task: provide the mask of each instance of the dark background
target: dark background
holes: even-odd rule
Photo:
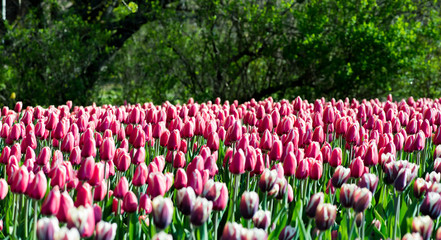
[[[276,99],[301,97],[305,99],[354,97],[359,98],[383,98],[390,93],[396,98],[407,97],[439,97],[441,89],[440,76],[441,24],[440,1],[386,0],[382,1],[362,0],[337,1],[333,0],[309,1],[218,0],[214,1],[202,0],[115,1],[83,0],[7,0],[7,20],[0,23],[0,105],[11,105],[20,99],[26,105],[59,105],[71,99],[76,105],[130,102],[182,102],[191,97],[198,101],[212,100],[217,97],[226,100],[246,101],[253,97],[259,100],[270,95]]]

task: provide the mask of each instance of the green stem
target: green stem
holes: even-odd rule
[[[399,225],[400,209],[400,201],[401,193],[398,193],[397,197],[396,198],[396,205],[395,222],[397,224],[394,224],[393,237],[392,239],[396,239],[397,233],[397,226]]]
[[[438,217],[436,221],[435,228],[433,229],[438,229],[439,221],[440,217]]]
[[[347,208],[347,216],[346,214],[347,222],[347,229],[350,229],[350,219],[351,215],[350,208]],[[350,238],[348,239],[350,240]]]
[[[241,175],[235,175],[235,185],[234,192],[233,205],[233,209],[232,222],[236,221],[235,220],[236,205],[237,201],[236,203],[238,193],[239,183]]]
[[[200,239],[203,240],[208,240],[208,236],[207,232],[208,234],[207,225],[208,223],[206,222],[201,226],[200,231],[201,229],[200,236],[201,234]]]
[[[365,238],[365,213],[363,213],[362,222],[362,226],[361,224],[362,229],[361,234],[361,240],[364,240]]]
[[[37,214],[38,200],[34,200],[34,220],[33,218],[34,224],[33,239],[36,240],[37,240]]]
[[[250,185],[249,187],[250,183],[250,172],[247,172],[247,186],[246,184],[247,188],[247,191],[249,191]]]
[[[195,228],[194,227],[191,223],[190,225],[191,231],[191,236],[193,240],[196,240]]]
[[[130,236],[129,236],[131,228],[131,214],[130,212],[127,216],[127,232],[126,239],[130,239]]]
[[[349,240],[352,240],[352,234],[355,228],[356,222],[356,218],[354,215],[354,217],[351,229],[349,233]]]
[[[263,206],[263,210],[266,211],[267,209],[267,194],[268,193],[264,192]]]
[[[25,229],[24,236],[26,240],[28,237],[28,222],[29,206],[29,202],[27,198],[25,201],[25,214],[24,219],[25,217],[24,221],[25,219],[25,226],[24,224]]]
[[[213,222],[214,230],[214,235],[213,239],[216,240],[217,240],[218,236],[218,224],[217,226],[218,211],[215,211],[214,214]]]
[[[18,217],[19,211],[19,207],[18,207],[20,204],[20,199],[18,195],[16,194],[14,194],[14,212],[15,212],[13,220],[14,221],[13,232],[12,236],[16,236],[17,232],[16,231],[19,215]]]
[[[117,213],[115,215],[116,219],[117,217],[117,222],[118,226],[121,226],[120,220],[121,208],[121,202],[118,198]],[[121,236],[119,236],[119,232],[121,231],[117,231],[116,238],[117,239],[121,239]]]

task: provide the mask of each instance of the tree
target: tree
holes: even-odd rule
[[[410,0],[397,1],[352,0],[346,1],[326,0],[292,1],[212,0],[166,0],[129,2],[119,1],[50,1],[40,0],[30,7],[27,13],[12,24],[6,24],[5,41],[0,50],[6,58],[1,60],[0,76],[7,79],[5,86],[0,85],[0,93],[6,98],[14,90],[19,98],[25,96],[29,104],[41,104],[62,103],[69,98],[82,105],[90,102],[110,103],[153,101],[157,103],[167,100],[184,100],[191,96],[198,100],[223,99],[245,101],[253,97],[259,99],[271,95],[276,98],[293,98],[298,95],[308,99],[323,97],[352,97],[363,98],[384,96],[390,92],[401,98],[408,95],[421,96],[437,96],[440,92],[440,47],[440,4],[436,1]]]

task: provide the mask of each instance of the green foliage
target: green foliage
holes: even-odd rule
[[[67,15],[61,20],[53,20],[46,28],[36,28],[39,23],[33,14],[27,14],[25,21],[27,25],[19,28],[12,25],[6,25],[7,31],[3,40],[8,44],[8,48],[2,49],[3,60],[2,64],[7,71],[5,87],[0,90],[5,99],[14,91],[17,99],[23,100],[25,104],[34,104],[48,105],[56,103],[63,103],[70,99],[80,102],[87,102],[90,95],[89,82],[81,73],[90,65],[92,60],[96,57],[98,48],[105,45],[110,33],[84,21],[76,15]]]
[[[70,8],[56,1],[42,1],[53,7],[38,11],[41,6],[37,7],[18,22],[7,25],[0,51],[5,58],[1,59],[0,78],[5,79],[0,86],[0,103],[9,104],[11,93],[16,92],[16,98],[35,104],[61,103],[70,98],[80,105],[92,102],[121,104],[125,100],[132,102],[153,101],[157,103],[165,101],[184,101],[191,96],[200,101],[219,98],[244,101],[252,97],[259,99],[271,95],[277,98],[293,98],[298,95],[309,99],[321,97],[381,97],[391,93],[398,97],[410,95],[434,97],[441,93],[440,70],[440,4],[436,1],[409,0],[399,1],[352,0],[346,1],[325,0],[295,1],[207,0],[161,1],[157,0],[129,2],[119,1],[86,1],[76,0]]]

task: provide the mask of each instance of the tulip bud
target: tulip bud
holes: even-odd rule
[[[326,204],[319,204],[316,211],[315,218],[316,225],[319,230],[324,231],[330,228],[335,222],[337,209],[335,205],[324,203]]]
[[[209,200],[213,202],[213,210],[218,211],[224,210],[227,204],[228,200],[228,192],[227,187],[225,183],[215,182],[214,181],[210,179],[205,183],[204,188],[202,195]]]
[[[441,173],[436,172],[432,171],[433,172],[427,173],[426,174],[425,178],[426,182],[439,183],[441,180]]]
[[[351,177],[355,178],[359,178],[363,175],[364,171],[364,164],[361,158],[359,156],[352,161],[350,165],[350,169]]]
[[[153,236],[152,240],[173,240],[173,236],[162,231],[158,233],[154,236]]]
[[[240,150],[236,151],[233,157],[233,159],[230,165],[229,164],[229,169],[232,174],[236,174],[239,175],[244,173],[245,171],[245,157],[244,153],[242,149],[238,149]]]
[[[310,173],[309,175],[312,180],[319,180],[321,178],[323,171],[323,166],[321,161],[314,160],[313,159],[311,168]]]
[[[305,211],[306,215],[311,218],[315,218],[317,207],[319,205],[323,203],[324,201],[324,194],[321,192],[320,192],[312,195],[307,206],[306,205]]]
[[[198,197],[195,202],[193,209],[191,213],[190,220],[191,223],[197,226],[200,226],[207,221],[211,213],[213,205],[213,203],[205,198]]]
[[[77,195],[76,200],[74,205],[77,207],[79,206],[83,206],[92,205],[93,200],[91,190],[91,186],[86,182],[87,183],[79,184],[78,185],[76,189],[77,193]]]
[[[270,211],[266,211],[260,210],[256,212],[253,217],[253,222],[255,227],[258,228],[265,230],[268,228],[271,222],[271,213]]]
[[[190,215],[193,210],[194,205],[196,200],[196,196],[194,191],[193,188],[189,187],[184,187],[179,190],[177,194],[176,199],[177,208],[185,215]]]
[[[81,150],[81,156],[85,158],[90,157],[95,157],[96,155],[96,143],[94,138],[92,137],[88,138],[85,138],[83,144],[83,146]]]
[[[132,213],[136,211],[138,207],[138,200],[136,196],[132,191],[128,191],[125,195],[123,201],[123,208],[125,212]]]
[[[181,141],[180,134],[179,130],[176,129],[172,131],[169,138],[168,137],[167,149],[170,151],[175,151],[179,149],[180,143]]]
[[[66,227],[62,227],[59,231],[55,232],[54,237],[55,240],[80,240],[80,236],[79,232],[76,228],[72,228],[70,229]]]
[[[173,162],[173,167],[176,168],[181,168],[185,167],[186,163],[186,157],[184,153],[180,151],[179,151],[174,155]]]
[[[364,173],[366,174],[363,174],[358,184],[359,187],[361,188],[365,188],[369,189],[372,193],[373,194],[375,194],[376,188],[377,188],[379,179],[378,178],[375,174],[368,173]]]
[[[429,240],[431,236],[433,228],[433,220],[428,216],[417,216],[419,217],[415,217],[412,222],[412,232],[416,232],[420,234],[422,236],[423,240]]]
[[[44,200],[42,205],[41,208],[41,213],[44,215],[56,215],[59,209],[61,195],[58,187],[56,185],[49,193]]]
[[[56,167],[52,178],[51,181],[51,185],[52,187],[57,186],[61,189],[64,189],[64,184],[65,186],[67,176],[66,171],[66,167],[61,165],[57,166],[59,167]]]
[[[152,205],[151,200],[147,194],[142,194],[140,198],[139,205],[139,207],[140,211],[144,210],[146,214],[150,214],[152,210]]]
[[[37,238],[41,240],[49,240],[54,239],[54,234],[60,230],[59,227],[59,223],[57,219],[53,217],[49,218],[46,217],[39,219],[37,223]]]
[[[296,171],[295,177],[298,179],[305,179],[307,178],[309,174],[309,170],[310,168],[309,163],[307,159],[301,159],[298,163],[298,165]]]
[[[277,179],[277,172],[278,171],[274,170],[265,169],[261,176],[258,185],[259,183],[259,188],[264,192],[266,192],[272,189]]]
[[[237,239],[241,239],[241,233],[243,232],[243,228],[242,225],[235,222],[231,223],[232,222],[227,222],[223,230],[221,240],[228,240]]]
[[[190,173],[188,173],[188,182],[187,186],[189,186],[193,188],[196,194],[196,195],[200,195],[202,192],[204,184],[201,173],[200,171],[196,169],[196,170]]]
[[[185,170],[183,168],[179,168],[176,173],[176,177],[175,179],[174,186],[176,189],[180,189],[187,186],[187,182],[188,182],[187,176]]]
[[[295,156],[293,152],[289,152],[286,156],[283,162],[283,167],[285,176],[292,176],[295,174],[297,165],[297,161]]]
[[[157,228],[164,229],[171,223],[173,214],[173,205],[172,201],[168,198],[165,198],[159,195],[153,199],[152,204],[153,221]]]
[[[103,141],[103,142],[100,148],[100,157],[101,159],[106,161],[111,160],[114,158],[115,151],[116,151],[115,147],[115,143],[112,137],[106,137]]]
[[[414,187],[413,192],[415,197],[418,198],[419,198],[424,195],[427,189],[427,186],[425,180],[421,178],[417,178],[414,183]]]
[[[297,233],[297,228],[295,227],[291,227],[290,225],[286,225],[281,232],[278,239],[281,240],[294,240]]]
[[[118,183],[118,184],[114,190],[113,196],[116,198],[120,199],[124,199],[123,198],[128,191],[128,182],[125,176],[123,176]]]
[[[335,171],[331,179],[331,180],[333,187],[338,188],[339,188],[349,179],[350,175],[350,169],[346,168],[342,166],[338,166]]]
[[[275,161],[280,159],[282,155],[282,142],[278,140],[275,140],[273,143],[273,145],[270,152],[269,151],[269,155],[268,153],[270,159]]]
[[[348,129],[345,137],[347,142],[352,145],[357,143],[358,142],[360,138],[359,131],[359,127],[357,123],[350,125]]]
[[[428,192],[421,205],[420,209],[422,214],[425,215],[429,215],[432,219],[436,219],[440,216],[441,212],[441,196],[439,193],[433,192]]]
[[[353,198],[355,191],[359,188],[354,184],[344,184],[341,186],[340,195],[340,202],[343,207],[347,208],[351,208],[353,205]]]
[[[57,219],[61,222],[67,222],[67,218],[69,210],[74,207],[74,203],[67,191],[64,191],[61,195],[60,199],[59,208],[59,209],[56,215]]]
[[[129,155],[127,152],[122,152],[119,156],[117,162],[115,164],[117,168],[117,170],[123,172],[127,171],[130,166],[131,160],[130,156]]]
[[[374,144],[368,147],[364,161],[365,165],[368,166],[373,166],[377,164],[378,162],[378,153],[377,146]]]
[[[142,186],[147,183],[146,182],[148,177],[148,171],[147,167],[143,161],[141,164],[139,164],[135,171],[132,181],[132,183],[133,185],[138,187]]]
[[[0,200],[3,200],[6,196],[8,192],[8,186],[7,182],[3,179],[0,179]]]
[[[420,130],[416,135],[415,140],[413,142],[413,150],[420,151],[422,151],[424,149],[425,145],[425,137],[424,133]]]
[[[341,149],[337,147],[332,150],[331,156],[329,160],[329,164],[333,167],[338,167],[342,162],[342,151]]]
[[[144,148],[146,140],[146,136],[144,131],[141,126],[138,125],[138,126],[134,128],[131,132],[131,134],[126,134],[129,135],[130,135],[129,142],[130,143],[132,144],[134,148]],[[126,129],[129,130],[129,128]]]
[[[261,139],[260,140],[259,148],[264,152],[270,151],[273,145],[273,139],[270,132],[267,130],[265,130],[263,134]]]
[[[0,163],[4,164],[8,164],[9,158],[10,158],[10,154],[11,150],[9,146],[5,146],[2,151],[2,154],[0,156]]]
[[[45,196],[47,187],[47,181],[46,177],[43,172],[44,171],[39,171],[35,176],[29,183],[27,191],[29,196],[30,197],[37,200],[41,200]]]
[[[257,193],[255,192],[246,192],[248,191],[244,192],[241,198],[240,205],[240,212],[243,218],[246,219],[251,219],[257,211],[258,210],[259,202],[259,198]]]
[[[411,176],[411,170],[407,168],[401,168],[400,171],[399,171],[394,183],[394,186],[396,190],[401,192],[405,190],[411,181],[413,180]]]
[[[151,195],[151,198],[154,198],[159,195],[164,196],[165,193],[167,189],[165,188],[167,187],[166,182],[166,178],[162,173],[156,172],[154,173],[150,173],[149,175],[147,192]]]
[[[102,221],[101,221],[97,223],[96,228],[96,234],[95,238],[98,240],[111,240],[115,239],[117,228],[117,224],[115,223],[110,223]]]
[[[24,104],[20,101],[19,101],[17,102],[16,103],[14,109],[15,112],[20,113],[22,109],[23,105]]]
[[[88,181],[91,179],[95,166],[95,161],[93,157],[88,157],[83,160],[78,171],[78,178],[83,181]]]
[[[77,228],[82,238],[87,238],[92,236],[94,232],[95,228],[95,215],[93,209],[93,207],[89,205],[85,206],[81,206],[77,208],[71,208],[68,213],[68,215],[67,222],[68,222],[67,226],[71,228],[73,227]]]
[[[81,162],[81,151],[79,147],[80,146],[77,146],[73,148],[69,156],[69,161],[70,161],[72,165],[79,165]]]
[[[95,187],[93,199],[95,201],[103,201],[107,193],[107,184],[106,180],[103,179],[100,184],[96,187]]]
[[[46,165],[49,161],[51,156],[51,152],[49,147],[43,147],[40,152],[36,160],[36,163],[41,166]]]
[[[74,135],[70,132],[65,136],[64,137],[61,146],[61,151],[66,153],[70,153],[75,146],[75,142]]]
[[[366,188],[357,188],[359,189],[355,190],[353,197],[353,208],[356,213],[362,212],[368,208],[371,202],[372,198],[372,193]]]
[[[29,172],[28,172],[26,167],[25,166],[21,166],[18,170],[13,173],[13,181],[11,185],[11,190],[13,193],[24,194],[28,186],[29,176]]]
[[[217,151],[219,148],[219,137],[217,133],[215,132],[211,132],[208,136],[207,142],[207,146],[209,147],[212,152]]]

